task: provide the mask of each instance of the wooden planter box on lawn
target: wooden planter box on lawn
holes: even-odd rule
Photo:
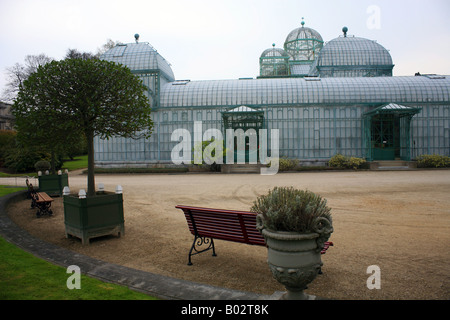
[[[90,238],[113,234],[124,235],[124,225],[123,202],[122,194],[106,193],[97,194],[95,197],[87,197],[83,199],[79,199],[77,195],[64,195],[64,220],[66,237],[73,236],[80,238],[83,244],[89,244]]]
[[[68,181],[68,174],[62,174],[60,175],[42,175],[38,177],[39,183],[39,191],[41,192],[45,192],[49,195],[54,196],[56,195],[61,197],[63,189],[65,186],[69,186]]]

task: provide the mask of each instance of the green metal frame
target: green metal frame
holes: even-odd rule
[[[314,61],[317,57],[321,50],[323,46],[324,42],[317,39],[309,38],[303,39],[297,39],[290,41],[285,42],[284,47],[285,51],[289,53],[294,56],[302,56],[307,59],[298,60],[296,59],[293,60],[302,61]]]
[[[147,93],[150,100],[150,104],[155,108],[158,108],[160,104],[160,82],[161,72],[158,70],[133,70],[132,73],[139,77],[147,88]]]
[[[270,57],[260,57],[260,74],[259,78],[268,77],[286,77],[290,76],[289,57],[274,56]]]
[[[415,114],[420,112],[422,108],[416,108],[401,106],[394,104],[389,104],[377,107],[363,114],[363,131],[364,144],[366,152],[366,158],[368,161],[381,160],[393,160],[397,158],[408,161],[411,160],[411,136],[410,127],[411,121]]]
[[[249,129],[255,129],[257,137],[256,138],[258,148],[259,150],[259,129],[264,129],[265,125],[264,120],[264,111],[258,110],[253,109],[248,107],[242,106],[243,107],[234,108],[222,113],[223,124],[226,140],[226,129],[232,129],[234,130],[239,129],[243,129],[244,133]],[[246,137],[245,162],[249,162],[250,156],[250,151],[248,147],[247,140],[250,137]],[[237,144],[235,141],[234,148],[235,146],[234,155],[234,161],[237,162]],[[257,154],[257,159],[259,159],[259,154]]]

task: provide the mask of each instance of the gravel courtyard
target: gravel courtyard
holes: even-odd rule
[[[106,190],[113,191],[118,183],[124,189],[125,237],[110,236],[92,239],[90,245],[83,246],[78,238],[65,239],[62,199],[56,197],[53,206],[54,216],[36,218],[35,210],[29,208],[29,200],[12,204],[7,211],[13,220],[32,235],[74,251],[113,263],[177,278],[240,290],[266,294],[285,290],[272,277],[266,262],[267,248],[215,240],[218,257],[212,257],[209,252],[193,257],[193,266],[187,266],[187,255],[193,239],[181,210],[174,208],[179,204],[226,209],[249,210],[256,197],[276,186],[291,186],[310,190],[324,196],[332,210],[334,230],[330,240],[335,243],[322,258],[324,264],[323,271],[309,287],[307,293],[322,297],[336,299],[450,299],[450,170],[418,170],[414,171],[384,171],[280,173],[273,176],[264,176],[257,174],[164,174],[96,175],[96,183],[104,183]],[[367,286],[367,267],[377,265],[381,272],[381,288],[369,290]],[[79,172],[72,172],[69,179],[70,189],[75,192],[86,187],[87,177]]]

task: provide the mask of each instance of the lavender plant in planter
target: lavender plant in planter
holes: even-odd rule
[[[284,285],[287,291],[281,299],[311,299],[316,298],[304,292],[308,284],[314,280],[319,272],[322,265],[321,256],[321,250],[333,231],[330,209],[326,205],[326,200],[309,191],[300,190],[289,187],[276,187],[267,194],[258,197],[250,211],[258,213],[257,220],[257,227],[265,238],[268,249],[268,263],[273,276],[277,281]]]

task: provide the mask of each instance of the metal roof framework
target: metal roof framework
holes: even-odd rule
[[[260,77],[273,77],[288,76],[290,75],[289,64],[289,55],[282,49],[273,47],[264,51],[261,55],[260,60]]]
[[[222,113],[223,123],[225,129],[236,129],[240,128],[245,131],[250,128],[257,130],[264,128],[264,111],[251,108],[247,106],[241,106],[227,111]]]
[[[446,76],[434,79],[423,76],[412,76],[410,77],[370,77],[348,78],[291,78],[232,80],[193,81],[187,82],[183,85],[177,85],[170,83],[161,86],[160,103],[161,108],[232,108],[244,105],[256,108],[267,106],[282,106],[323,105],[367,105],[375,107],[392,103],[403,105],[416,105],[436,103],[441,104],[450,104],[450,77]]]

